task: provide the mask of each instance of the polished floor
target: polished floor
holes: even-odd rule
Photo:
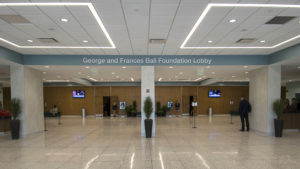
[[[210,120],[208,117],[199,116],[196,121],[197,128],[192,128],[193,124],[193,120],[189,118],[157,118],[157,129],[155,138],[149,139],[141,138],[140,133],[140,118],[122,118],[102,119],[88,118],[84,121],[80,118],[63,118],[61,126],[56,119],[47,119],[47,130],[49,131],[31,135],[16,141],[11,141],[9,135],[0,136],[0,168],[3,169],[195,169],[293,169],[300,168],[300,132],[296,131],[286,131],[283,138],[277,138],[252,131],[248,132],[239,132],[240,125],[238,117],[233,118],[233,124],[230,124],[230,120],[228,116],[217,116]]]

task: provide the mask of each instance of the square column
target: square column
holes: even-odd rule
[[[21,113],[19,119],[21,120],[20,135],[24,137],[29,134],[38,132],[44,130],[44,120],[43,87],[42,73],[41,72],[25,66],[21,65],[11,65],[10,68],[11,90],[11,98],[16,98],[20,99],[21,103]]]
[[[142,66],[141,69],[141,118],[141,136],[145,137],[145,130],[144,121],[146,118],[143,108],[144,106],[144,100],[146,99],[149,95],[153,103],[153,112],[150,118],[153,120],[152,135],[153,136],[155,136],[155,73],[154,66]]]
[[[250,120],[250,128],[270,135],[274,135],[274,121],[275,115],[273,111],[273,105],[274,101],[281,98],[281,65],[270,65],[250,72],[250,85],[249,94],[250,102],[252,106],[252,113],[249,114]]]

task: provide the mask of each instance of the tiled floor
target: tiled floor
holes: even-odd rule
[[[188,118],[158,118],[156,125],[157,129],[155,138],[149,139],[141,138],[140,133],[140,118],[125,118],[101,119],[87,118],[84,123],[80,118],[62,118],[62,125],[58,125],[56,120],[52,119],[47,119],[47,125],[48,131],[44,133],[34,134],[26,138],[15,141],[10,140],[9,135],[0,136],[0,169],[7,169],[120,169],[193,169],[195,168],[204,169],[293,169],[300,168],[300,132],[285,132],[283,138],[277,138],[270,136],[266,136],[260,133],[254,132],[239,132],[240,125],[238,117],[234,117],[234,124],[230,124],[228,116],[213,117],[211,123],[207,117],[201,117],[197,118],[197,128],[192,128],[192,119]]]

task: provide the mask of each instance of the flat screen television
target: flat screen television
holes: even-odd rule
[[[220,90],[209,90],[209,92],[208,97],[211,98],[220,98],[221,97],[221,93]]]
[[[85,98],[85,91],[83,90],[73,90],[72,93],[72,97],[75,98]]]

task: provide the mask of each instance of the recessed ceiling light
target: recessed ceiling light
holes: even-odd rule
[[[215,72],[210,72],[213,74],[215,74]]]
[[[68,22],[68,19],[64,18],[61,18],[61,21],[64,22]]]
[[[115,74],[115,72],[112,72],[112,74]]]
[[[163,80],[162,79],[161,76],[158,80],[159,81]]]
[[[32,40],[31,41],[30,39],[26,41],[32,43],[34,41]]]
[[[248,66],[243,66],[244,68],[248,68]]]
[[[46,72],[41,72],[44,74],[46,74]]]
[[[46,80],[46,82],[70,82],[70,80],[59,80],[55,79],[57,80]]]
[[[184,72],[179,72],[180,75],[184,74],[182,73]]]
[[[78,72],[78,74],[83,74],[80,72]]]
[[[116,78],[119,78],[119,76],[116,76]]]
[[[93,81],[97,81],[97,80],[93,78],[88,78]]]
[[[259,41],[262,43],[263,43],[267,42],[264,40]]]
[[[88,41],[87,40],[83,40],[83,43],[88,43]]]
[[[124,66],[121,68],[125,69],[128,67]]]
[[[109,42],[111,46],[47,46],[22,46],[4,39],[0,37],[0,41],[2,41],[18,48],[26,48],[35,49],[39,48],[48,49],[98,49],[102,48],[109,49],[115,49],[116,47],[108,33],[97,12],[93,4],[94,3],[89,2],[85,3],[79,2],[48,2],[44,3],[36,2],[23,2],[21,3],[0,3],[0,7],[22,6],[23,9],[23,7],[34,6],[55,6],[53,7],[59,6],[63,6],[61,7],[68,6],[80,6],[87,7],[92,15],[96,21]],[[61,22],[61,19],[67,19],[65,18],[61,18],[57,20]]]
[[[300,7],[300,5],[286,4],[249,4],[231,3],[209,3],[203,11],[187,36],[183,42],[180,47],[182,49],[272,49],[292,41],[296,39],[300,38],[300,34],[292,38],[272,46],[243,46],[245,47],[235,46],[228,47],[224,46],[219,46],[211,47],[205,46],[187,47],[186,45],[187,43],[199,26],[205,19],[211,9],[217,7],[249,7],[254,8],[252,7],[267,8],[296,8],[296,9]]]
[[[174,66],[170,66],[168,67],[172,69],[173,67]]]
[[[88,69],[91,67],[87,66],[84,68]]]
[[[250,72],[245,72],[247,74]]]
[[[45,68],[49,68],[49,66],[44,66]]]
[[[235,78],[237,76],[232,75],[232,78]]]
[[[234,19],[230,19],[229,21],[230,23],[234,23],[238,20]]]
[[[211,40],[209,40],[208,43],[213,43],[213,41]]]
[[[202,79],[202,77],[198,78],[193,81],[198,81]]]
[[[131,81],[134,81],[134,79],[135,78],[131,77]]]
[[[300,65],[299,67],[296,68],[300,69]]]

